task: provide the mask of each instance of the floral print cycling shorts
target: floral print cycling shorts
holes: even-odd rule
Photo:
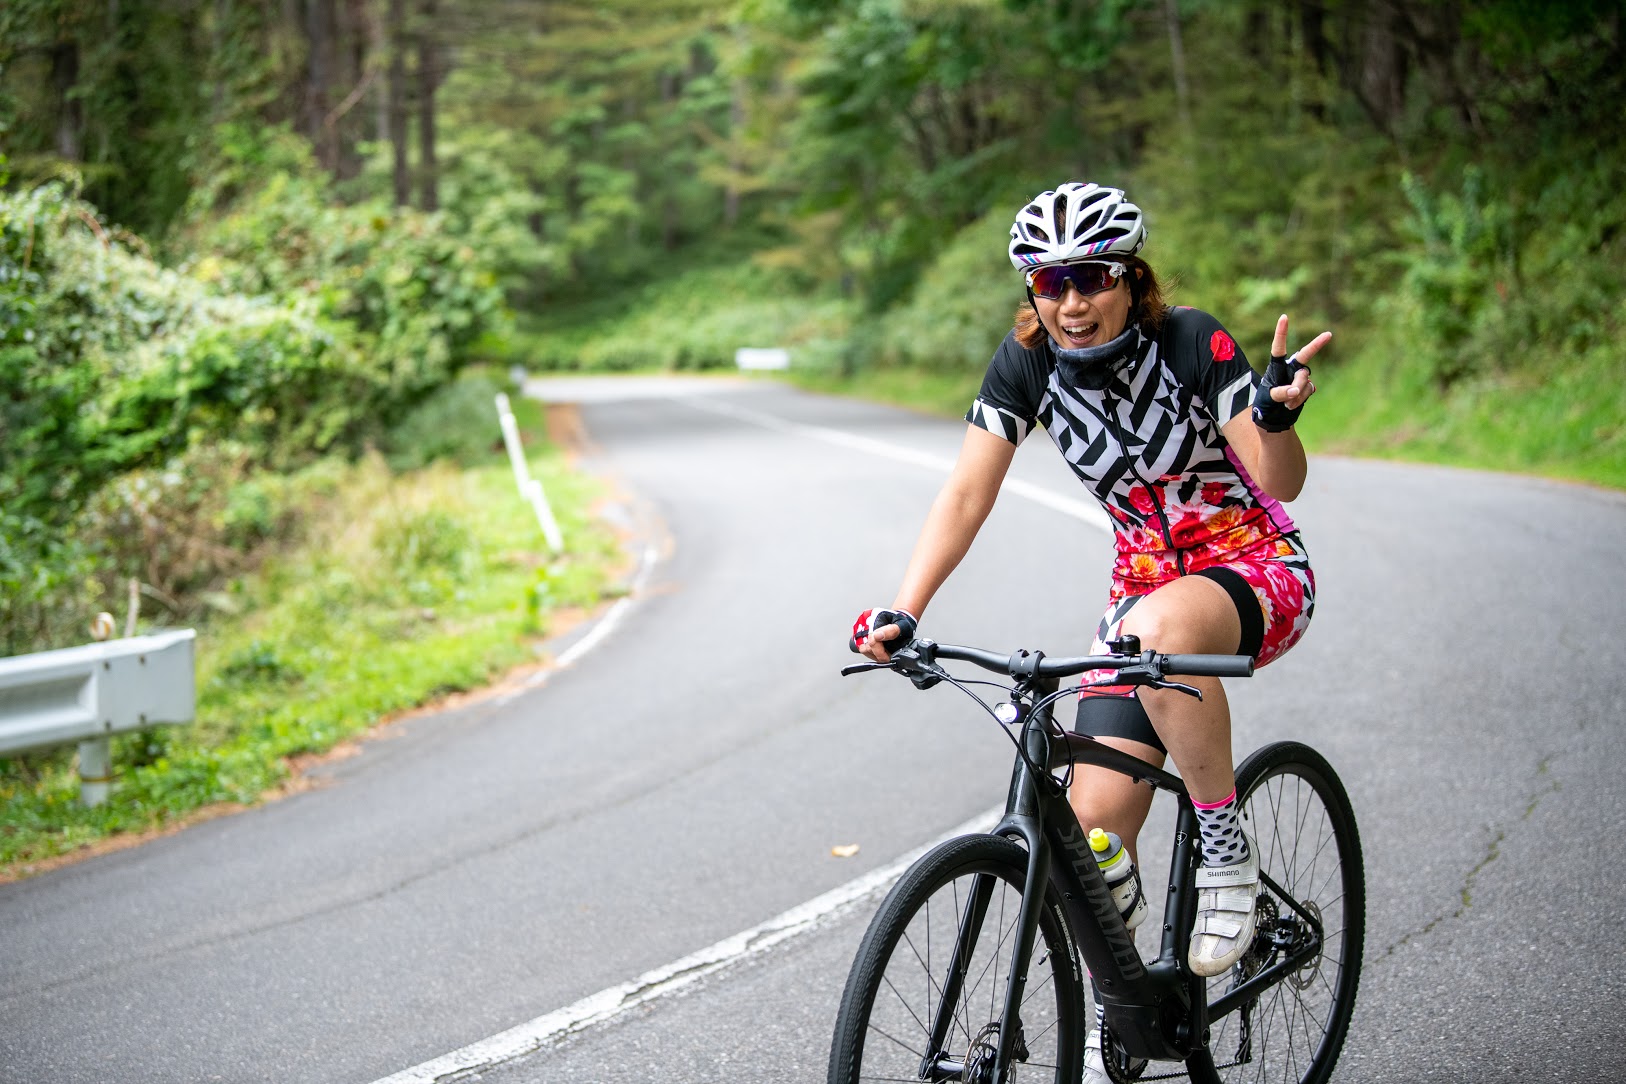
[[[1294,531],[1273,539],[1269,556],[1249,555],[1193,570],[1187,574],[1211,579],[1227,591],[1237,607],[1242,632],[1237,654],[1254,655],[1257,667],[1266,665],[1294,646],[1306,630],[1314,609],[1315,579],[1304,546]],[[1106,686],[1081,692],[1074,730],[1082,735],[1127,737],[1165,751],[1132,686]],[[1110,602],[1098,626],[1090,653],[1106,653],[1106,642],[1117,638],[1126,615],[1151,592],[1129,593],[1123,580],[1114,580]],[[1111,672],[1097,670],[1082,674],[1081,685],[1109,677]]]

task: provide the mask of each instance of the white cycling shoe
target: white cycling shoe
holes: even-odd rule
[[[1106,1070],[1102,1045],[1102,1034],[1101,1029],[1092,1025],[1087,1035],[1083,1074],[1081,1084],[1112,1084],[1112,1079]],[[1133,1059],[1130,1071],[1135,1074],[1144,1069],[1146,1063],[1145,1059]]]
[[[1194,974],[1205,977],[1223,974],[1236,964],[1251,944],[1255,933],[1259,882],[1259,867],[1256,849],[1249,839],[1249,857],[1242,862],[1224,866],[1202,866],[1196,871],[1194,883],[1199,892],[1198,909],[1188,954],[1188,964]]]

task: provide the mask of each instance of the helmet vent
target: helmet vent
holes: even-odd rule
[[[1146,232],[1140,208],[1127,201],[1121,189],[1069,181],[1053,191],[1042,192],[1019,212],[1010,231],[1009,256],[1018,269],[1079,258],[1081,253],[1091,256],[1133,255],[1143,246]]]

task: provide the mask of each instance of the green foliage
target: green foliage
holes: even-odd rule
[[[439,389],[412,410],[387,434],[385,445],[391,465],[398,470],[416,469],[439,459],[446,459],[468,467],[489,458],[502,445],[494,398],[502,389],[491,379],[482,375],[470,374]]]
[[[958,233],[924,271],[907,301],[893,308],[878,328],[879,360],[886,365],[912,365],[929,371],[982,373],[1004,335],[1010,330],[1017,307],[1026,303],[1020,279],[1005,256],[1011,214],[1002,206]]]
[[[471,233],[451,233],[442,219],[372,201],[347,207],[334,202],[327,177],[316,169],[303,142],[285,131],[254,134],[229,130],[222,137],[223,165],[219,178],[195,200],[188,245],[205,254],[192,268],[193,274],[221,291],[274,298],[312,298],[317,315],[355,329],[364,337],[370,366],[380,384],[380,395],[356,405],[389,419],[452,376],[475,342],[507,317],[493,256],[514,257],[501,220],[465,216],[461,222]]]
[[[1409,364],[1407,354],[1393,340],[1378,335],[1372,345],[1329,377],[1299,427],[1312,451],[1438,462],[1460,466],[1534,473],[1626,489],[1626,365],[1617,346],[1603,343],[1551,357],[1516,369],[1488,369],[1464,376],[1443,394],[1429,369]],[[1626,318],[1626,309],[1617,303],[1612,314],[1616,322]]]
[[[927,5],[890,0],[845,5],[817,38],[798,81],[802,105],[782,134],[785,150],[780,182],[797,191],[803,212],[839,211],[842,226],[836,242],[842,276],[857,280],[870,313],[878,313],[906,296],[921,268],[955,234],[986,211],[992,199],[1011,190],[1011,174],[1029,172],[1033,162],[1023,157],[1033,134],[1032,100],[1065,100],[1072,89],[1069,70],[1056,64],[1049,37],[1029,32],[1024,16],[979,0]]]
[[[85,197],[103,208],[112,220],[158,234],[176,217],[187,199],[196,133],[208,126],[211,110],[225,110],[239,100],[225,86],[246,87],[265,77],[274,62],[262,51],[242,49],[242,36],[260,16],[259,5],[217,5],[188,0],[166,3],[102,3],[97,0],[10,0],[0,7],[0,103],[12,104],[10,120],[0,113],[14,157],[15,175],[30,186],[50,179],[76,177]],[[204,73],[217,77],[215,95],[198,93]],[[211,63],[217,52],[232,65],[217,68]],[[59,88],[58,79],[71,71],[73,84]]]
[[[97,564],[86,542],[34,517],[12,512],[0,503],[0,657],[23,653],[43,644],[66,644],[85,639],[88,619],[95,613]]]
[[[124,471],[151,466],[228,433],[245,442],[262,463],[289,461],[360,437],[371,424],[359,413],[388,386],[368,368],[351,329],[321,317],[307,300],[253,299],[213,292],[195,280],[161,267],[126,242],[109,236],[90,206],[74,199],[57,184],[0,197],[6,284],[22,297],[0,343],[0,362],[11,391],[0,419],[5,437],[0,455],[0,500],[15,512],[55,524],[65,523],[97,488]]]
[[[507,316],[494,259],[505,253],[501,219],[460,218],[470,236],[448,233],[443,219],[371,204],[339,207],[304,145],[286,134],[226,128],[220,134],[224,165],[194,201],[186,241],[203,253],[179,271],[155,263],[140,240],[104,226],[94,209],[58,182],[0,195],[0,411],[0,490],[6,563],[17,571],[0,630],[13,651],[78,638],[97,584],[112,594],[125,576],[138,576],[176,613],[196,614],[217,579],[247,567],[260,543],[281,537],[279,516],[266,501],[266,471],[294,469],[328,453],[355,454],[453,376],[478,342],[503,329]]]
[[[1513,252],[1511,212],[1506,204],[1485,197],[1482,171],[1471,168],[1465,173],[1461,196],[1432,196],[1412,174],[1403,175],[1402,186],[1414,214],[1408,223],[1422,245],[1422,251],[1408,263],[1403,280],[1413,303],[1407,310],[1415,316],[1413,330],[1433,379],[1444,389],[1486,365],[1498,363],[1500,350],[1512,345],[1506,303],[1518,284]]]
[[[470,48],[501,61],[460,66],[440,94],[450,149],[459,156],[473,148],[513,180],[501,196],[534,201],[522,221],[536,238],[536,277],[522,297],[574,300],[600,290],[605,283],[639,275],[649,258],[709,239],[726,217],[724,188],[741,183],[727,131],[739,101],[722,65],[735,44],[727,31],[728,9],[703,0],[619,0],[588,4],[569,1],[483,19],[470,33]],[[468,172],[463,163],[453,163],[450,175]]]

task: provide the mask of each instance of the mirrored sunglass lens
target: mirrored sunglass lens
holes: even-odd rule
[[[1106,264],[1060,265],[1042,268],[1035,273],[1031,284],[1035,295],[1048,299],[1058,299],[1064,292],[1067,281],[1071,280],[1078,291],[1085,296],[1110,288],[1115,282]]]
[[[1061,295],[1068,273],[1064,267],[1043,267],[1034,272],[1030,284],[1033,291],[1037,296],[1053,300]]]

